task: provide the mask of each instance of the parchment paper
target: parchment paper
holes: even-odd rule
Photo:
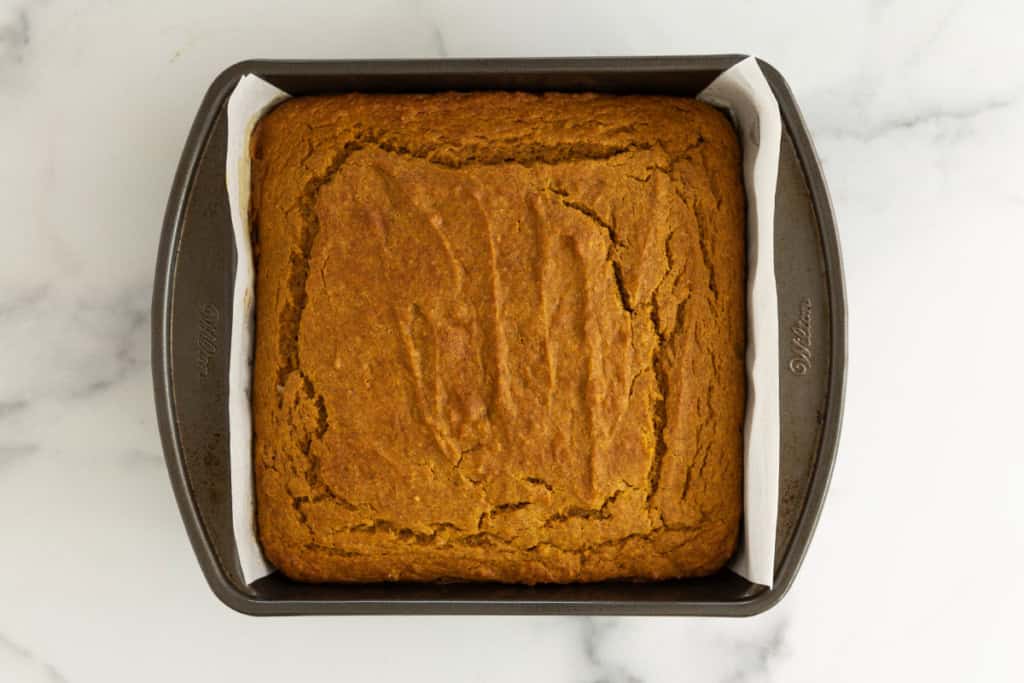
[[[228,135],[226,155],[226,181],[237,259],[233,292],[232,323],[229,364],[229,394],[228,403],[233,527],[243,579],[249,584],[275,570],[263,556],[256,534],[255,503],[252,465],[251,386],[254,319],[254,267],[249,224],[250,168],[249,141],[255,125],[266,112],[289,95],[257,77],[247,74],[239,82],[228,101]]]
[[[778,317],[774,265],[774,208],[781,136],[781,121],[778,105],[755,59],[749,57],[721,75],[697,97],[730,112],[740,133],[744,159],[744,179],[748,203],[748,346],[747,353],[748,395],[745,426],[744,479],[744,525],[738,550],[730,565],[732,569],[754,583],[772,586],[778,498],[779,442]],[[241,78],[228,102],[228,132],[226,180],[238,258],[235,277],[229,369],[229,420],[233,525],[242,574],[248,584],[274,571],[263,555],[256,536],[251,443],[251,400],[252,344],[254,324],[254,273],[248,216],[250,173],[249,141],[254,125],[264,113],[289,95],[252,74]]]
[[[740,133],[744,160],[744,181],[747,195],[748,281],[748,336],[747,357],[748,393],[744,435],[744,526],[738,550],[730,565],[734,571],[753,582],[771,587],[774,573],[774,557],[778,504],[780,438],[778,344],[778,308],[774,264],[774,231],[775,199],[781,142],[781,117],[777,102],[755,58],[748,58],[722,74],[697,97],[709,103],[729,110]]]

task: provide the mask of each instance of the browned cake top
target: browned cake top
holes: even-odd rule
[[[740,517],[745,336],[744,203],[739,145],[728,121],[713,108],[686,98],[504,93],[432,95],[353,95],[290,99],[261,120],[254,135],[252,213],[257,251],[257,327],[253,398],[259,533],[268,558],[290,577],[318,581],[473,579],[533,583],[686,576],[714,572],[733,552]]]

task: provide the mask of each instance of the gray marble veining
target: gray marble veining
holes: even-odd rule
[[[773,669],[778,660],[787,654],[787,621],[778,621],[770,630],[767,636],[750,643],[739,643],[735,645],[736,655],[734,670],[723,679],[722,683],[750,683],[774,678]]]
[[[21,683],[67,683],[67,679],[51,664],[42,659],[27,649],[17,644],[0,632],[0,673],[18,677],[4,680],[15,680]]]
[[[947,108],[918,111],[910,115],[898,116],[867,125],[855,125],[831,128],[825,127],[816,130],[816,137],[854,138],[862,142],[872,142],[895,132],[910,131],[924,126],[958,124],[972,121],[984,115],[1020,106],[1022,98],[1020,91],[1008,96],[1002,96],[964,108]]]
[[[626,666],[621,663],[609,661],[605,657],[603,645],[607,638],[614,636],[617,620],[608,618],[586,617],[579,619],[580,628],[582,637],[582,647],[586,662],[590,668],[596,672],[590,680],[591,683],[643,683],[643,679],[629,671]]]
[[[1020,255],[1024,250],[1023,102],[1021,3],[893,0],[828,3],[806,0],[760,3],[729,0],[697,6],[654,1],[462,3],[445,0],[399,0],[370,4],[317,1],[252,4],[242,1],[161,3],[0,0],[0,506],[0,681],[387,680],[610,683],[915,680],[1022,680],[1017,632],[1024,599],[1024,464],[1017,427],[1023,381]],[[540,618],[377,618],[256,620],[232,613],[216,601],[199,573],[168,485],[154,418],[149,363],[151,272],[166,195],[189,124],[212,77],[227,65],[246,58],[470,57],[507,55],[682,54],[759,53],[783,72],[797,96],[823,161],[840,225],[850,308],[850,372],[838,465],[822,520],[791,594],[767,615],[743,620]]]
[[[0,66],[5,62],[12,62],[17,63],[22,61],[24,52],[30,41],[30,29],[28,14],[24,8],[16,11],[13,19],[0,25]]]

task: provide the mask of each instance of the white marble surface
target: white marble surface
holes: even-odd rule
[[[1023,680],[1020,639],[1024,592],[1024,451],[1019,438],[1024,230],[1024,49],[1020,35],[1024,12],[1018,2],[719,2],[704,8],[642,2],[558,4],[522,0],[491,6],[469,2],[252,3],[0,0],[0,499],[0,681],[283,680],[329,677],[348,680],[718,681]],[[151,398],[148,312],[155,252],[165,199],[187,129],[207,84],[221,68],[242,58],[596,55],[748,51],[766,57],[786,75],[804,110],[827,171],[841,226],[850,304],[850,359],[845,428],[830,498],[802,571],[786,600],[764,616],[742,620],[434,617],[252,619],[229,611],[208,591],[188,544],[164,472]]]

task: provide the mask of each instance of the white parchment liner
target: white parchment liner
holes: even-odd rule
[[[778,498],[779,446],[778,310],[774,266],[774,209],[781,137],[781,120],[777,103],[755,58],[747,58],[722,74],[697,97],[730,112],[740,133],[744,163],[744,179],[747,197],[748,259],[748,343],[747,354],[748,394],[745,423],[744,481],[744,526],[738,550],[730,568],[754,583],[772,586]],[[254,319],[254,272],[248,215],[250,180],[249,140],[256,122],[277,103],[291,96],[254,75],[246,75],[239,81],[228,102],[228,129],[226,180],[238,258],[234,285],[229,370],[229,420],[233,525],[242,573],[248,584],[274,571],[263,555],[257,541],[251,443],[251,384]]]

